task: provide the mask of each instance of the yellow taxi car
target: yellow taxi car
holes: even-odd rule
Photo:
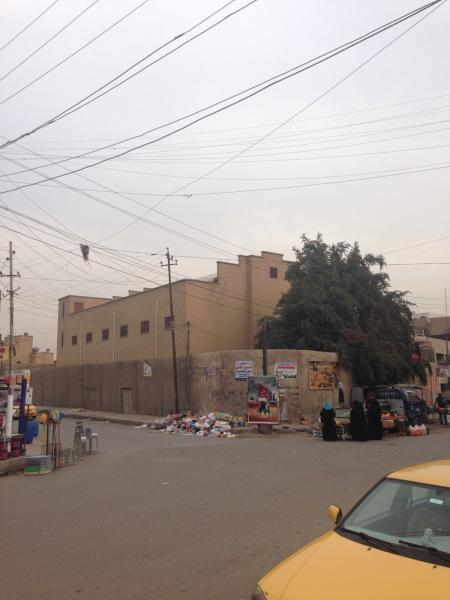
[[[428,598],[450,598],[450,459],[416,465],[391,473],[374,486],[343,518],[341,510],[332,504],[327,511],[335,525],[334,529],[311,543],[277,566],[261,579],[252,596],[252,600],[416,600]]]

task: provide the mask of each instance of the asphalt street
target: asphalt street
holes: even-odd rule
[[[366,489],[385,473],[405,465],[450,456],[450,431],[435,427],[431,436],[419,438],[386,437],[384,441],[363,443],[349,442],[326,443],[303,434],[282,434],[225,439],[213,439],[162,433],[122,425],[90,423],[100,436],[101,453],[46,476],[9,475],[0,479],[1,523],[0,548],[1,596],[10,600],[237,600],[247,600],[256,581],[275,564],[331,526],[325,511],[332,501],[347,510]],[[75,421],[67,419],[64,423],[64,437],[70,443]]]

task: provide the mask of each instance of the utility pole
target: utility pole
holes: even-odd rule
[[[446,287],[444,290],[445,308],[446,325],[448,328],[448,315],[447,298]],[[448,343],[448,333],[446,333],[446,358],[448,359],[449,350]]]
[[[186,378],[185,385],[186,383],[185,398],[186,410],[189,410],[190,404],[190,375],[191,371],[190,356],[190,342],[191,326],[191,322],[187,320],[186,325]]]
[[[264,319],[262,326],[263,326],[263,349],[262,347],[263,355],[263,375],[266,376],[267,374],[267,330],[268,328],[267,319]]]
[[[179,414],[179,402],[178,381],[177,364],[176,349],[175,326],[175,322],[173,302],[171,271],[171,266],[177,265],[177,262],[170,254],[169,248],[167,248],[166,255],[167,263],[160,262],[162,267],[167,267],[168,271],[169,290],[170,310],[170,322],[172,342],[173,371],[174,380],[175,402],[175,412]]]
[[[20,272],[14,273],[13,266],[13,258],[14,254],[12,242],[10,240],[9,245],[9,255],[7,259],[9,262],[9,274],[5,275],[0,272],[0,277],[9,277],[9,290],[8,290],[10,309],[10,321],[9,344],[9,362],[8,367],[9,383],[10,393],[11,391],[11,379],[13,363],[14,346],[13,342],[14,328],[14,296],[20,288],[14,289],[13,286],[15,277],[20,277]]]

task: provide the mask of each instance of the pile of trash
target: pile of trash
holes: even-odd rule
[[[246,421],[244,417],[235,417],[228,413],[216,412],[212,412],[207,415],[197,415],[193,416],[189,413],[183,413],[170,415],[153,423],[149,429],[156,429],[167,432],[180,434],[231,438],[235,438],[234,428],[244,426]]]

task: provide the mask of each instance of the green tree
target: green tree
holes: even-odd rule
[[[407,293],[391,290],[389,276],[383,270],[385,262],[381,255],[361,255],[358,244],[351,245],[343,242],[327,245],[320,234],[314,240],[303,235],[301,248],[294,248],[296,260],[290,264],[286,276],[291,288],[281,298],[273,316],[267,318],[268,345],[273,348],[290,348],[337,352],[341,365],[352,370],[356,382],[360,385],[396,383],[406,381],[416,374],[426,382],[426,373],[422,364],[412,366],[410,359],[414,344],[414,337],[410,304],[405,297]],[[263,341],[261,328],[257,336],[258,346]]]

